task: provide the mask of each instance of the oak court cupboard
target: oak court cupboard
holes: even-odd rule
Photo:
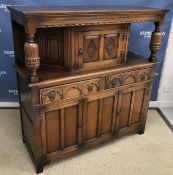
[[[153,79],[154,79],[154,70],[157,63],[156,53],[160,50],[162,35],[161,28],[167,9],[160,9],[129,7],[32,7],[9,7],[11,15],[15,56],[15,65],[17,74],[21,117],[22,133],[23,140],[32,158],[36,168],[36,172],[39,173],[43,171],[43,166],[54,160],[71,155],[83,149],[92,147],[128,133],[135,132],[142,134],[144,133],[148,107]],[[152,34],[149,48],[151,51],[150,57],[147,59],[140,55],[128,52],[128,42],[130,35],[130,25],[134,22],[154,22],[155,28]]]

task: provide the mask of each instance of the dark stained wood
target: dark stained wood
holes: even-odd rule
[[[77,122],[78,116],[77,114],[78,106],[76,105],[71,107],[65,108],[64,113],[64,139],[65,137],[64,142],[65,147],[67,147],[72,146],[77,144],[77,132],[78,120]]]
[[[57,111],[53,111],[47,112],[45,117],[46,127],[45,129],[46,131],[47,151],[49,153],[60,149],[60,119],[59,110],[55,110]],[[52,129],[53,128],[55,129]]]
[[[99,101],[97,100],[93,101],[88,102],[87,116],[86,123],[86,140],[89,140],[95,138],[97,135],[97,129],[98,117]]]
[[[35,165],[37,174],[43,171],[43,166],[54,160],[69,156],[83,149],[94,147],[99,144],[104,143],[115,138],[135,131],[140,134],[144,133],[147,114],[155,68],[157,63],[156,54],[160,48],[162,35],[160,28],[163,23],[164,15],[169,10],[163,9],[144,8],[134,7],[27,7],[9,7],[11,14],[14,42],[16,70],[17,72],[21,111],[22,137],[30,153]],[[152,35],[150,45],[151,54],[149,59],[143,57],[143,56],[128,52],[128,41],[130,34],[130,27],[132,22],[144,22],[151,21],[155,23],[155,29]]]
[[[112,131],[111,128],[112,130],[111,126],[113,118],[113,97],[106,97],[108,98],[104,98],[103,101],[102,111],[101,122],[101,134],[103,135],[111,132]]]

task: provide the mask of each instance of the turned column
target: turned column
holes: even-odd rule
[[[152,33],[150,44],[150,47],[149,47],[151,51],[151,54],[148,60],[150,62],[156,62],[157,60],[156,55],[159,50],[161,46],[161,42],[163,34],[160,30],[160,23],[158,22],[153,23],[155,24],[155,29]]]
[[[30,78],[31,82],[37,82],[38,80],[37,69],[38,69],[40,64],[39,49],[38,45],[35,41],[35,39],[34,35],[26,35],[26,41],[24,45],[25,59],[25,64],[27,68],[30,72]]]

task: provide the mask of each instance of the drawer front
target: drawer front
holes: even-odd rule
[[[152,69],[142,69],[144,70],[130,71],[131,72],[117,74],[109,75],[106,77],[106,87],[107,89],[117,87],[124,85],[126,85],[130,84],[144,81],[148,80],[152,78]]]
[[[79,97],[85,95],[91,94],[97,92],[101,90],[101,78],[97,78],[99,79],[95,79],[84,81],[73,83],[62,85],[52,87],[48,88],[40,89],[40,103],[43,104],[47,104],[63,100],[72,98]]]

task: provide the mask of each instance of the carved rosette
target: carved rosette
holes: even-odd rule
[[[151,54],[148,60],[150,61],[148,62],[153,62],[157,61],[156,55],[159,50],[160,50],[162,38],[163,34],[160,30],[159,22],[155,22],[155,29],[153,33],[152,34],[150,43],[150,47],[149,47],[151,51]]]
[[[137,74],[137,82],[149,80],[151,77],[151,70],[149,69],[150,70],[139,71]]]
[[[25,64],[28,70],[30,70],[31,76],[30,74],[31,78],[31,81],[38,81],[37,72],[36,72],[39,67],[40,63],[39,50],[37,42],[36,44],[34,40],[34,35],[29,35],[28,34],[27,39],[24,45],[25,57]]]

